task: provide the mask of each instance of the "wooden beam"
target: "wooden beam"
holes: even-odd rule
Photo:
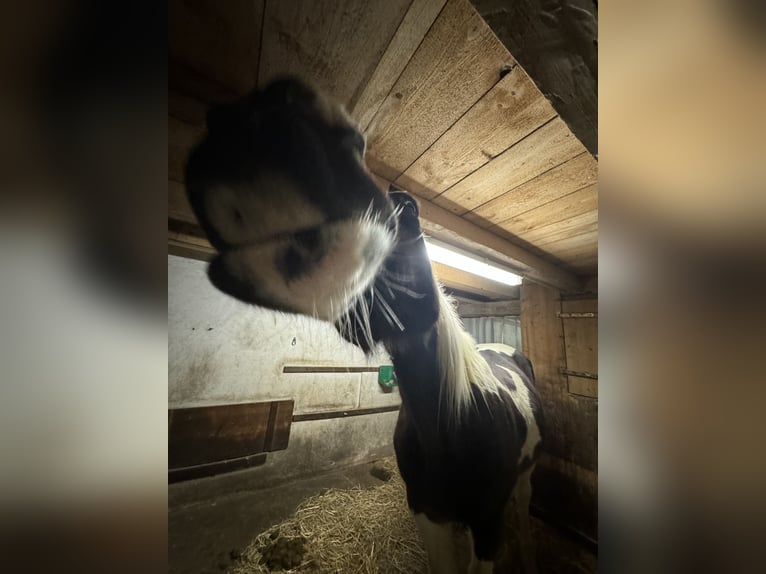
[[[504,284],[452,267],[436,262],[431,262],[433,271],[436,277],[440,282],[448,287],[464,291],[480,294],[493,299],[509,299],[518,293],[515,287]]]
[[[457,310],[460,316],[465,318],[478,317],[519,316],[521,311],[520,300],[511,300],[509,301],[477,302],[459,301]]]
[[[566,292],[577,292],[581,290],[581,282],[577,276],[554,265],[533,254],[521,247],[482,228],[427,200],[418,198],[420,206],[421,226],[427,234],[463,246],[473,252],[484,256],[510,268],[527,279]]]

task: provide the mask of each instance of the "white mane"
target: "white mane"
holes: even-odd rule
[[[437,291],[439,300],[439,317],[437,321],[437,335],[438,343],[437,356],[440,372],[440,380],[439,421],[446,420],[447,426],[458,425],[466,412],[474,404],[471,384],[484,392],[498,394],[498,386],[490,367],[477,349],[474,339],[465,331],[451,299],[439,287]]]

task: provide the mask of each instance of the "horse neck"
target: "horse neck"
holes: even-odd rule
[[[439,315],[435,324],[426,333],[402,337],[388,344],[387,348],[392,358],[404,406],[421,428],[445,429],[458,425],[473,401],[471,382],[481,387],[493,380],[489,367],[476,349],[474,340],[464,329],[449,299],[437,288],[439,300]]]

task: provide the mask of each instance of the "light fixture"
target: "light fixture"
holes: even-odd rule
[[[462,253],[452,247],[427,238],[426,243],[427,250],[431,260],[482,277],[511,286],[520,285],[522,280],[520,276],[466,254]]]

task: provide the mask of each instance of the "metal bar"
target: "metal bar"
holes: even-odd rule
[[[571,313],[557,312],[557,317],[562,318],[598,318],[598,313],[588,312],[575,312]]]
[[[349,373],[372,372],[377,373],[380,368],[376,366],[372,367],[346,366],[347,367],[340,366],[283,366],[283,373]]]
[[[344,410],[340,411],[320,412],[308,413],[293,415],[292,422],[301,422],[315,420],[321,420],[337,418],[344,418],[372,414],[391,412],[399,410],[400,405],[392,405],[382,407]]]
[[[562,368],[559,369],[561,374],[565,375],[576,376],[591,379],[598,380],[598,375],[586,372],[574,371]]]

